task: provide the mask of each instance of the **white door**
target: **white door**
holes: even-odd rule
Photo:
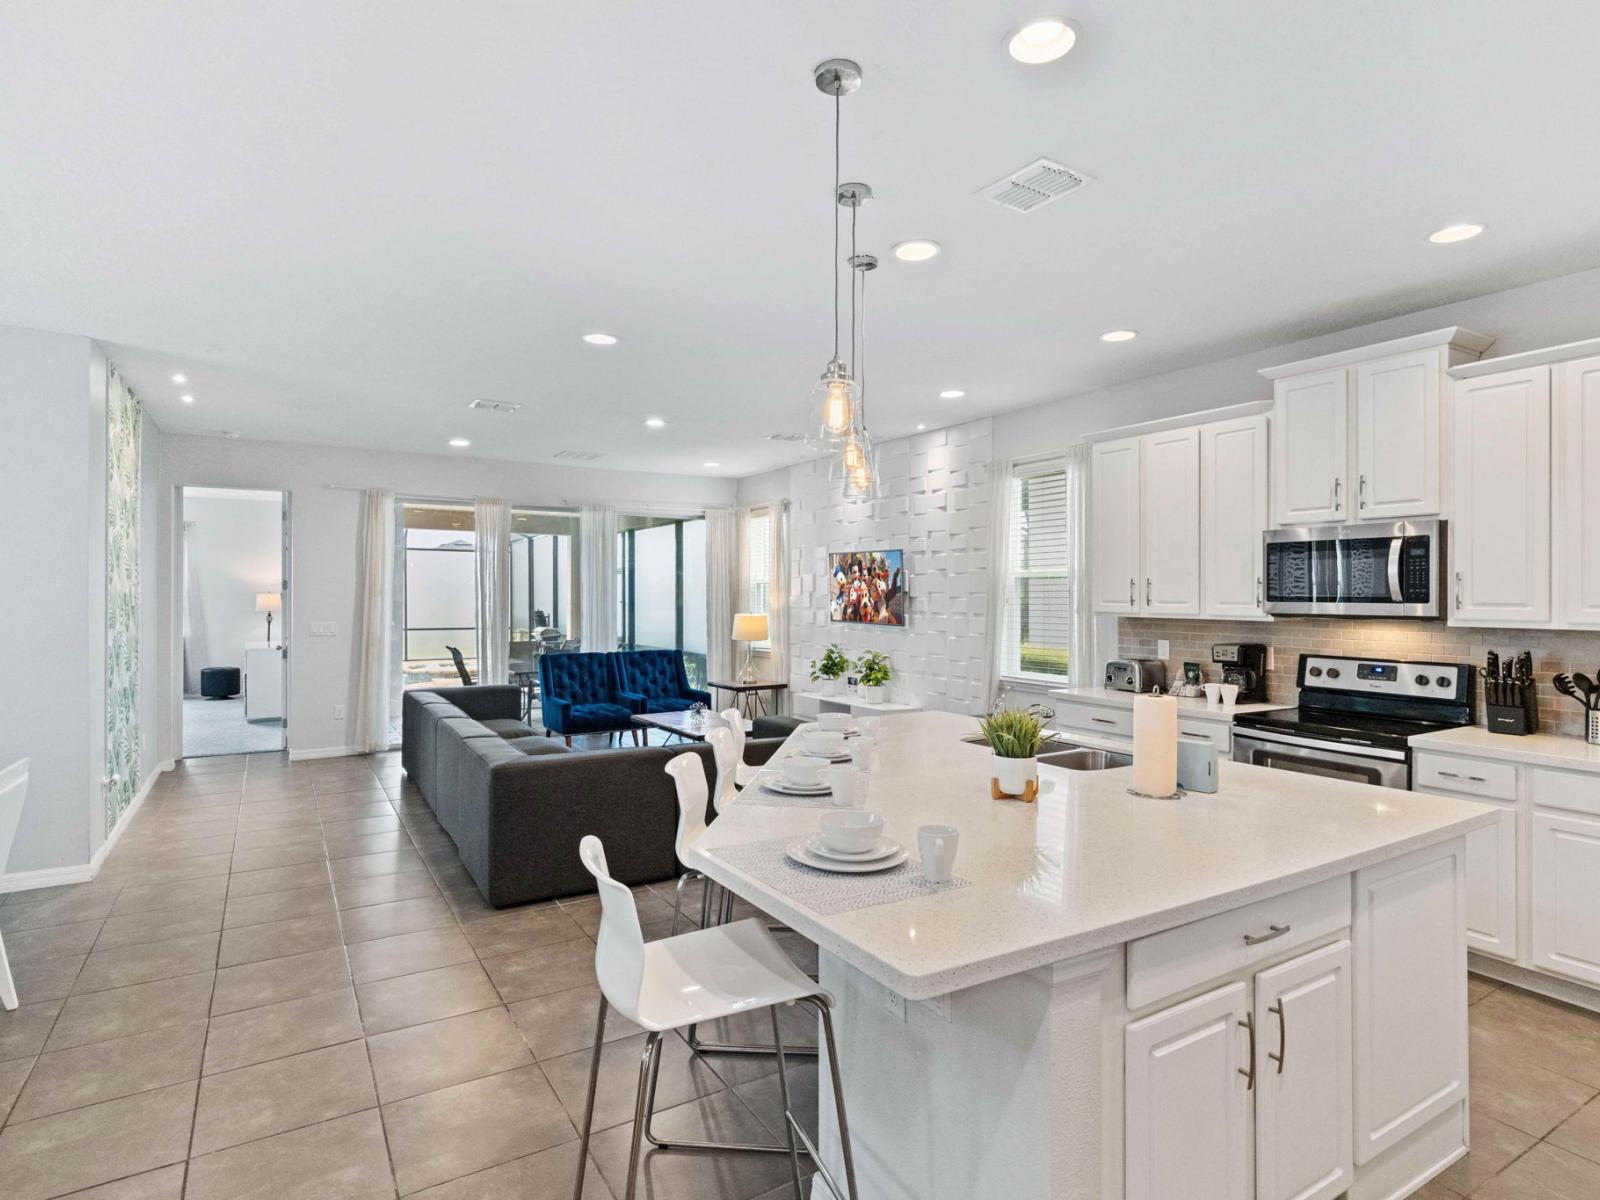
[[[1564,545],[1561,624],[1582,627],[1600,627],[1600,358],[1587,358],[1562,365],[1557,445],[1562,446],[1561,475],[1557,502]]]
[[[1435,348],[1364,363],[1354,368],[1356,404],[1356,472],[1353,520],[1389,519],[1440,513],[1440,382],[1443,371],[1442,351]]]
[[[1273,442],[1273,511],[1275,523],[1281,526],[1319,524],[1348,520],[1347,433],[1350,419],[1348,371],[1340,369],[1274,381]]]
[[[1551,509],[1550,368],[1539,367],[1456,381],[1453,401],[1454,457],[1453,510],[1449,541],[1451,565],[1450,623],[1454,625],[1534,625],[1551,621]]]
[[[1202,592],[1206,616],[1225,619],[1266,619],[1263,610],[1263,536],[1269,520],[1268,425],[1266,416],[1259,416],[1201,426],[1201,518]]]
[[[1236,982],[1128,1025],[1125,1030],[1125,1200],[1242,1200],[1251,1194],[1249,1166],[1250,1044],[1250,995],[1245,983]],[[1265,1060],[1253,1063],[1259,1073]]]
[[[1532,965],[1592,984],[1600,984],[1600,819],[1538,808],[1532,815]]]
[[[1140,459],[1138,438],[1094,444],[1092,456],[1092,504],[1094,575],[1095,611],[1128,614],[1140,612],[1142,596],[1139,578],[1140,495],[1139,480]]]
[[[1256,1200],[1325,1200],[1347,1191],[1353,1180],[1351,1129],[1351,942],[1342,940],[1260,973],[1255,980],[1255,1020],[1259,1072],[1256,1090]]]
[[[1466,939],[1469,948],[1474,951],[1515,961],[1518,951],[1517,902],[1517,805],[1473,796],[1468,798],[1500,808],[1500,822],[1494,826],[1473,831],[1466,837]]]
[[[1148,616],[1200,616],[1200,432],[1197,426],[1145,435],[1141,440],[1140,492],[1143,613]]]
[[[1354,888],[1352,990],[1353,994],[1355,1161],[1367,1163],[1466,1097],[1466,969],[1464,891],[1464,840],[1458,839],[1358,871]]]

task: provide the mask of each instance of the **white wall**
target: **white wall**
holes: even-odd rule
[[[189,526],[189,568],[199,587],[203,640],[189,647],[197,667],[244,667],[244,646],[265,641],[266,617],[254,610],[257,593],[281,591],[281,497],[272,493],[191,489],[183,499],[183,521]],[[274,614],[274,643],[283,627]]]
[[[355,704],[357,659],[352,637],[359,611],[361,494],[351,488],[385,487],[404,497],[447,498],[500,497],[528,507],[573,507],[590,502],[643,512],[660,506],[688,510],[733,503],[736,488],[732,480],[516,463],[465,456],[395,454],[310,445],[172,436],[164,439],[161,568],[170,585],[173,569],[173,489],[187,485],[288,491],[292,548],[290,612],[289,748],[294,753],[339,750],[349,745],[348,723]],[[172,650],[172,603],[168,599],[163,721],[159,732],[164,756],[172,757],[178,723]],[[311,623],[333,622],[338,633],[330,638],[308,636]],[[345,719],[334,717],[334,705],[344,705]]]

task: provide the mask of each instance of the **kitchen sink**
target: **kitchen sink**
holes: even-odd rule
[[[1131,755],[1112,751],[1082,747],[1074,747],[1039,755],[1038,764],[1080,771],[1095,771],[1130,766],[1133,760]]]

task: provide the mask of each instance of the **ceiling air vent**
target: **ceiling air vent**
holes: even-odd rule
[[[481,398],[471,401],[468,407],[472,409],[500,413],[515,413],[521,410],[522,404]]]
[[[564,449],[555,452],[553,458],[573,461],[591,461],[600,458],[602,453],[568,449]]]
[[[981,190],[979,194],[1001,206],[1019,212],[1030,212],[1079,189],[1092,181],[1092,177],[1047,158],[1039,158]]]
[[[804,442],[805,438],[803,434],[788,432],[779,432],[769,435],[768,439],[775,442],[794,443]]]

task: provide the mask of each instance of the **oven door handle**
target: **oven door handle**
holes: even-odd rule
[[[1391,600],[1397,604],[1405,601],[1401,583],[1401,561],[1404,539],[1397,536],[1390,540],[1387,570],[1387,576]]]
[[[1288,735],[1266,730],[1258,727],[1236,725],[1234,733],[1235,742],[1252,740],[1261,742],[1315,750],[1323,750],[1353,756],[1384,759],[1390,761],[1405,762],[1407,758],[1406,752],[1358,743],[1334,741],[1297,735]]]

